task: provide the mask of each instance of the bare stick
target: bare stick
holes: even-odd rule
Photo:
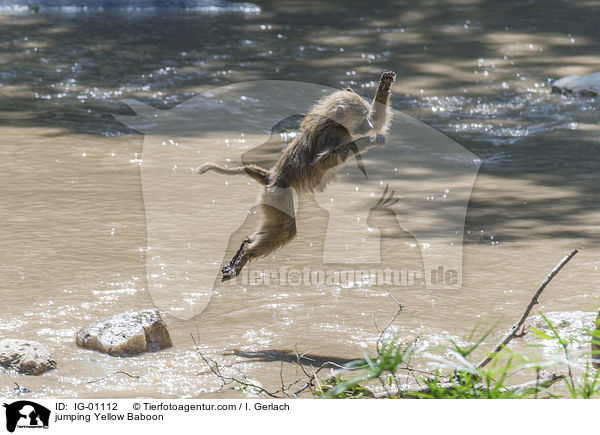
[[[502,388],[499,389],[500,392],[518,392],[524,394],[537,392],[547,388],[563,378],[564,377],[554,373],[548,373],[535,380],[529,381],[523,383]],[[429,386],[421,386],[421,387],[402,389],[395,395],[402,397],[408,396],[409,397],[416,394],[429,394],[431,391]],[[436,388],[438,388],[450,391],[459,387],[456,383],[452,382],[436,384]],[[476,385],[476,388],[481,391],[487,391],[491,389],[482,385]],[[378,394],[377,397],[391,397],[385,394]]]
[[[122,374],[134,379],[139,379],[140,377],[141,376],[133,375],[132,375],[124,371],[117,371],[109,375],[102,377],[98,379],[86,382],[87,384],[96,383],[115,375],[120,374]]]
[[[391,327],[400,315],[405,306],[400,304],[398,300],[391,294],[388,295],[397,303],[398,309],[396,313],[388,323],[386,327],[380,330],[376,322],[374,313],[372,313],[372,318],[375,328],[379,334],[379,337],[377,341],[376,346],[378,353],[381,353],[381,349],[383,344],[383,340],[386,333]]]
[[[534,380],[530,381],[520,384],[507,387],[500,391],[524,392],[535,392],[537,396],[537,394],[541,389],[545,389],[549,387],[564,377],[555,373],[550,373],[543,376],[539,376]]]
[[[476,367],[481,368],[488,364],[498,352],[505,348],[508,343],[515,338],[524,335],[524,332],[519,333],[519,332],[534,306],[538,303],[538,298],[548,284],[554,277],[578,252],[578,250],[574,249],[561,260],[548,275],[541,284],[530,301],[525,311],[517,323],[515,323],[504,337],[496,346],[493,351],[486,356]]]
[[[239,384],[246,387],[252,388],[273,398],[283,398],[287,396],[280,396],[276,395],[280,392],[286,393],[280,389],[272,393],[258,385],[251,383],[245,382],[236,378],[223,375],[220,370],[218,363],[214,360],[206,356],[200,352],[198,342],[192,333],[191,336],[197,353],[202,359],[211,371],[221,382],[221,389],[230,384]]]
[[[198,355],[202,358],[214,375],[220,380],[222,384],[222,388],[232,383],[237,384],[257,390],[258,392],[263,393],[273,398],[282,398],[286,397],[277,395],[280,391],[270,392],[260,386],[253,383],[249,383],[238,379],[233,377],[229,377],[222,374],[219,367],[217,362],[208,357],[204,356],[203,354],[198,351]]]

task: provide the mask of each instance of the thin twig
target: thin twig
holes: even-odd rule
[[[212,372],[221,382],[223,387],[230,384],[234,383],[239,384],[243,386],[255,389],[273,398],[284,398],[285,396],[277,394],[282,390],[278,390],[272,393],[260,386],[255,384],[243,381],[233,377],[226,376],[221,373],[217,362],[208,357],[207,357],[198,351],[199,355],[208,366]]]
[[[372,312],[372,317],[374,325],[379,335],[376,345],[376,348],[379,354],[381,351],[381,345],[382,347],[384,337],[387,332],[395,322],[402,312],[404,308],[396,298],[391,294],[388,295],[396,302],[398,308],[396,313],[388,323],[384,329],[380,330],[375,320],[375,316]]]
[[[282,361],[281,360],[280,369],[280,373],[279,371],[280,376],[281,386],[281,391],[283,395],[287,397],[287,390],[284,383],[283,372],[283,366],[284,362]]]
[[[96,383],[113,376],[119,374],[123,374],[131,378],[135,379],[139,379],[140,377],[141,376],[133,375],[132,375],[124,371],[117,371],[109,375],[102,377],[98,379],[86,382],[87,384]]]
[[[508,343],[515,338],[524,335],[524,331],[520,333],[519,331],[532,310],[534,305],[538,303],[538,298],[548,284],[554,277],[578,252],[578,250],[574,249],[561,260],[548,275],[541,284],[533,296],[521,318],[511,327],[509,331],[499,343],[495,346],[494,350],[487,355],[476,367],[481,368],[488,364],[498,352],[505,348]]]
[[[221,381],[221,390],[224,386],[236,383],[246,387],[252,388],[273,398],[282,398],[286,396],[279,396],[276,394],[282,390],[280,390],[273,393],[270,392],[258,385],[251,383],[245,382],[236,378],[232,377],[224,376],[221,372],[218,363],[214,360],[206,356],[199,351],[198,341],[192,333],[191,336],[197,353],[209,368],[212,373]]]
[[[346,368],[334,362],[328,361],[324,363],[314,371],[312,375],[307,372],[304,366],[301,361],[305,354],[301,355],[300,356],[296,350],[297,365],[308,379],[305,384],[305,385],[291,395],[296,396],[310,387],[316,382],[319,389],[322,389],[317,374],[323,369],[329,367],[333,367],[344,370]]]
[[[19,395],[23,393],[31,393],[31,391],[25,387],[20,386],[17,382],[15,382],[13,383],[17,386],[12,390],[14,391]]]

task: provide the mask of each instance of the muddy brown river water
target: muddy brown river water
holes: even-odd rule
[[[419,336],[424,344],[441,344],[479,328],[496,327],[484,345],[490,348],[521,313],[542,279],[571,248],[582,250],[547,288],[537,309],[588,319],[600,305],[599,184],[599,103],[595,98],[550,94],[550,82],[565,75],[593,73],[599,66],[600,10],[594,2],[474,2],[328,2],[286,1],[258,3],[259,9],[207,11],[153,10],[123,11],[77,11],[3,12],[0,16],[0,160],[0,296],[0,338],[16,337],[46,342],[59,364],[57,369],[35,378],[0,372],[0,393],[10,396],[15,381],[33,391],[34,397],[230,397],[248,394],[220,388],[194,348],[193,333],[203,353],[265,385],[278,387],[281,362],[227,355],[232,349],[274,355],[273,350],[289,350],[340,358],[360,357],[363,350],[371,352],[378,336],[373,320],[384,325],[397,308],[389,292],[405,307],[395,326],[406,340]],[[144,136],[116,120],[113,115],[132,115],[122,100],[133,99],[166,110],[219,86],[254,80],[287,80],[338,88],[348,85],[370,98],[381,72],[397,71],[392,106],[451,138],[481,162],[464,217],[461,287],[449,289],[408,288],[384,289],[363,284],[286,286],[234,284],[216,287],[206,308],[191,318],[180,313],[182,299],[169,298],[168,285],[160,298],[175,347],[130,358],[114,358],[77,347],[72,337],[81,326],[127,310],[155,305],[147,273],[148,227],[142,182]],[[309,215],[303,221],[302,239],[264,260],[264,268],[278,268],[282,264],[311,264],[323,211],[309,198],[304,198]],[[211,248],[212,229],[241,199],[231,197],[209,221],[195,220],[193,213],[178,224],[198,226],[194,235],[174,231],[170,243],[183,245],[199,239]],[[208,287],[186,296],[187,309],[207,301],[197,294],[211,294]],[[419,178],[425,189],[440,190],[439,178]],[[384,154],[366,155],[370,167],[386,164]],[[282,374],[291,382],[297,374],[297,366],[285,363]],[[203,182],[216,192],[226,179],[214,177]],[[419,224],[433,226],[438,218],[421,214]],[[261,188],[251,183],[247,196],[256,198]],[[353,189],[352,180],[340,179],[338,187]],[[406,237],[404,246],[417,245],[421,242]],[[230,140],[241,137],[233,125]],[[351,221],[341,230],[353,234]],[[360,256],[360,246],[348,256]]]

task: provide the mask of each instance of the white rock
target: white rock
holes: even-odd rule
[[[17,339],[5,339],[0,341],[0,365],[5,368],[13,370],[29,375],[38,375],[43,373],[56,367],[56,362],[48,349],[40,343],[33,341]]]
[[[600,71],[592,74],[584,76],[570,76],[562,78],[552,83],[552,92],[568,93],[572,93],[591,96],[597,96],[600,92]]]
[[[126,356],[133,355],[148,351],[153,351],[173,345],[168,330],[157,309],[149,309],[116,315],[104,321],[91,324],[81,329],[76,335],[76,343],[81,347],[94,349],[113,356]]]

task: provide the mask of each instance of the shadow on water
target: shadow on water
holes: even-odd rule
[[[310,354],[304,353],[300,354],[292,350],[278,349],[268,349],[256,351],[245,351],[237,349],[233,349],[224,353],[224,355],[231,355],[262,362],[276,362],[299,363],[303,365],[315,367],[327,366],[334,367],[339,367],[350,362],[355,360],[340,357]]]

